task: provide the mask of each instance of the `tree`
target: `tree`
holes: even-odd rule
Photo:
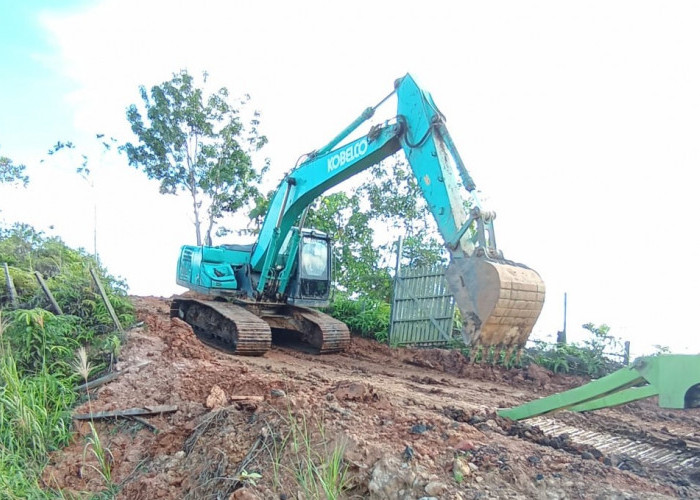
[[[93,147],[89,156],[85,150],[79,151],[75,144],[71,141],[64,142],[59,140],[48,151],[48,157],[64,156],[64,161],[67,161],[75,171],[90,187],[92,192],[93,216],[93,255],[99,263],[99,257],[97,247],[98,219],[97,215],[98,211],[98,203],[95,194],[95,176],[94,178],[95,167],[103,164],[105,155],[113,150],[118,141],[113,137],[106,137],[105,134],[99,133],[94,135],[101,155],[95,160],[96,155]],[[46,160],[41,159],[42,163]],[[67,159],[64,155],[68,155]]]
[[[391,279],[386,268],[382,263],[380,248],[374,244],[374,231],[370,224],[370,213],[361,209],[361,197],[356,193],[351,196],[341,192],[319,198],[308,213],[306,225],[330,234],[333,241],[334,278],[336,286],[351,293],[359,293],[386,301],[390,296]]]
[[[431,265],[443,261],[446,256],[443,243],[438,238],[437,226],[424,198],[421,194],[417,181],[412,171],[403,158],[400,157],[393,161],[385,161],[373,166],[370,170],[370,178],[361,186],[360,192],[370,203],[369,218],[395,229],[404,237],[402,258],[408,258],[407,266]],[[381,247],[385,254],[393,251],[393,241]]]
[[[22,164],[15,164],[12,159],[4,156],[0,156],[0,183],[19,183],[26,187],[29,181],[29,177],[25,173],[26,167]]]
[[[179,191],[185,191],[191,196],[197,245],[201,245],[202,206],[205,202],[207,216],[206,243],[210,245],[213,227],[225,212],[234,212],[247,205],[259,192],[257,187],[263,174],[267,169],[267,164],[259,171],[253,167],[251,154],[261,149],[267,142],[266,137],[258,133],[259,113],[254,112],[248,127],[244,127],[241,117],[241,110],[228,102],[230,92],[224,87],[206,96],[202,89],[195,86],[193,77],[185,70],[174,74],[171,80],[152,87],[149,94],[144,86],[139,87],[146,114],[145,119],[137,106],[132,103],[127,110],[127,119],[138,140],[138,144],[126,143],[121,148],[128,155],[129,164],[144,171],[149,178],[159,180],[161,194],[175,194]],[[249,102],[250,96],[238,101],[241,109]],[[203,79],[206,84],[207,74],[203,73]]]
[[[374,229],[383,226],[404,237],[403,263],[410,266],[428,265],[440,262],[444,257],[444,246],[437,236],[437,228],[417,185],[414,175],[402,159],[386,161],[372,167],[365,175],[363,182],[351,195],[342,192],[320,197],[311,208],[305,225],[327,232],[333,238],[334,278],[338,288],[376,300],[388,302],[391,296],[392,282],[390,272],[394,265],[394,240],[379,242]],[[251,216],[260,214],[256,210]]]

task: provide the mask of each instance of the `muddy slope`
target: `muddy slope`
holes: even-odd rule
[[[124,374],[90,394],[93,412],[151,405],[177,405],[177,412],[136,421],[122,420],[97,423],[100,437],[111,453],[111,474],[120,499],[180,498],[307,498],[315,496],[320,477],[335,450],[343,450],[345,498],[651,498],[700,497],[700,411],[659,410],[654,401],[639,402],[622,408],[583,415],[566,413],[517,424],[495,417],[495,410],[578,385],[583,379],[554,376],[544,370],[512,371],[469,364],[459,353],[442,350],[396,350],[356,337],[346,353],[320,356],[275,347],[262,358],[234,357],[202,345],[185,323],[168,318],[168,300],[142,296],[134,299],[143,327],[130,331],[117,368]],[[43,477],[46,486],[76,492],[105,490],[98,464],[86,444],[88,425],[82,424],[71,447],[53,454]],[[303,468],[310,463],[316,464],[316,487],[304,481]],[[88,412],[87,402],[76,412]]]

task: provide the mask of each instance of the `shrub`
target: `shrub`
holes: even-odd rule
[[[351,299],[345,295],[337,295],[329,308],[328,313],[337,319],[347,324],[352,333],[364,337],[373,338],[381,342],[385,342],[388,337],[388,332],[390,317],[390,305],[385,302],[368,298]]]
[[[0,498],[52,498],[51,493],[41,489],[38,482],[48,458],[46,453],[67,444],[71,437],[69,409],[78,398],[74,387],[78,380],[71,364],[76,350],[85,345],[96,363],[91,363],[93,373],[107,366],[105,360],[112,361],[119,351],[121,340],[114,332],[112,321],[91,277],[90,268],[96,269],[101,277],[105,290],[122,324],[127,326],[133,322],[133,307],[127,297],[125,283],[111,276],[86,251],[67,248],[59,238],[49,238],[25,225],[16,225],[9,229],[0,228],[0,262],[7,262],[19,296],[20,308],[12,311],[2,310],[9,302],[5,287],[0,285]],[[47,302],[36,282],[34,271],[40,272],[65,314],[58,316],[42,308]],[[97,435],[93,432],[89,446],[98,459],[106,457],[105,449],[100,446]]]
[[[596,378],[610,373],[622,367],[622,363],[614,358],[618,357],[617,353],[620,349],[620,342],[615,338],[609,335],[609,328],[606,324],[595,327],[591,322],[582,326],[592,334],[580,345],[574,343],[568,344],[549,344],[543,341],[533,341],[532,346],[527,349],[525,363],[533,362],[556,373],[570,373],[589,376]]]

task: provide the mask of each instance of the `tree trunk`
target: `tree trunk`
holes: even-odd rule
[[[192,189],[191,193],[193,200],[193,208],[195,221],[194,222],[196,234],[196,242],[197,246],[201,246],[202,242],[201,241],[201,225],[199,213],[199,208],[200,204],[198,203],[196,193],[196,189]]]

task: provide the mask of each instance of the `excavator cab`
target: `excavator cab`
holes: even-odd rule
[[[290,283],[287,303],[294,305],[312,307],[324,307],[328,305],[331,273],[331,258],[330,237],[326,234],[312,229],[303,229],[298,250],[298,263],[295,276]]]

